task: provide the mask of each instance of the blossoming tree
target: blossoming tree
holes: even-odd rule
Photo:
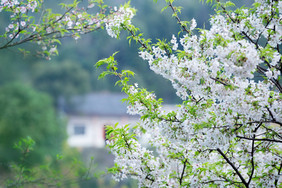
[[[41,47],[37,51],[38,55],[45,57],[49,60],[52,55],[58,54],[57,45],[61,44],[60,39],[64,37],[72,37],[77,40],[80,36],[80,35],[95,31],[95,30],[106,27],[107,31],[110,26],[112,31],[108,34],[116,37],[118,28],[115,28],[111,25],[120,25],[121,21],[126,22],[130,21],[131,17],[133,16],[133,12],[125,11],[128,5],[111,8],[104,4],[103,0],[89,0],[85,2],[78,0],[72,0],[70,4],[60,3],[59,5],[63,9],[55,14],[52,9],[47,9],[43,0],[0,0],[0,12],[1,16],[9,15],[10,22],[6,27],[4,32],[0,32],[0,50],[29,42],[33,42]],[[30,53],[25,48],[19,49],[24,53]]]
[[[162,99],[156,99],[155,95],[143,89],[139,88],[137,84],[131,85],[129,78],[135,73],[125,70],[119,72],[114,56],[99,61],[95,66],[99,67],[106,64],[107,68],[100,76],[101,78],[109,74],[119,77],[118,83],[129,97],[125,100],[128,104],[128,113],[141,115],[140,121],[136,126],[120,125],[113,127],[108,127],[108,145],[115,156],[115,166],[109,170],[118,181],[128,177],[137,178],[140,187],[282,187],[282,93],[281,78],[282,2],[275,0],[256,0],[251,7],[234,8],[235,4],[227,2],[207,0],[216,5],[216,13],[210,19],[210,29],[196,29],[196,23],[194,19],[189,22],[180,20],[180,8],[173,5],[175,0],[166,0],[167,5],[164,9],[170,9],[180,26],[181,30],[177,38],[173,34],[170,43],[163,39],[154,44],[149,40],[144,39],[138,28],[130,24],[122,24],[121,27],[129,33],[129,41],[133,40],[141,45],[139,56],[148,62],[151,69],[156,73],[171,81],[176,93],[183,101],[174,111],[165,111],[162,107]],[[139,139],[145,136],[147,141],[141,143]],[[258,77],[255,82],[254,76]]]
[[[128,125],[122,126],[108,127],[108,146],[116,157],[114,167],[109,170],[114,176],[118,180],[130,177],[138,179],[140,187],[282,187],[282,89],[281,78],[282,2],[277,0],[256,0],[251,7],[236,8],[232,2],[206,0],[216,5],[216,13],[210,19],[210,30],[196,28],[196,20],[182,21],[179,15],[181,8],[174,6],[174,0],[166,0],[167,6],[163,9],[170,9],[181,29],[178,37],[172,36],[171,41],[159,40],[155,44],[149,39],[145,39],[136,27],[130,21],[136,11],[127,4],[118,8],[107,9],[102,0],[90,0],[88,5],[80,6],[76,0],[71,5],[62,4],[64,13],[54,13],[50,10],[41,12],[42,0],[1,0],[0,11],[10,14],[11,23],[7,25],[5,33],[1,34],[0,49],[11,47],[30,41],[38,43],[43,48],[39,53],[46,57],[57,53],[56,45],[61,37],[70,36],[77,38],[82,34],[93,31],[104,26],[110,36],[117,38],[121,29],[128,31],[129,35],[129,41],[135,41],[141,45],[139,55],[149,63],[151,69],[170,81],[183,102],[174,111],[165,111],[162,106],[162,99],[156,99],[155,95],[143,89],[139,88],[137,84],[131,85],[129,81],[134,73],[128,70],[118,71],[114,55],[97,63],[97,67],[107,64],[107,70],[100,75],[100,79],[109,74],[119,77],[118,83],[128,96],[126,100],[128,104],[128,113],[141,115],[140,122],[134,127]],[[95,14],[89,12],[94,5],[99,8]],[[146,137],[146,143],[141,143],[139,138]],[[255,81],[254,76],[260,78]]]

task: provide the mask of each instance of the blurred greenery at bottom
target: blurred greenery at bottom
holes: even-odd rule
[[[1,152],[0,160],[3,164],[9,161],[19,162],[20,153],[12,147],[19,139],[28,136],[32,137],[36,141],[37,148],[29,158],[27,159],[33,162],[26,165],[32,166],[41,162],[47,157],[53,158],[57,153],[61,152],[62,142],[66,138],[64,122],[57,118],[55,111],[53,108],[51,98],[47,95],[34,90],[34,89],[21,83],[11,83],[1,87],[0,90],[0,154]]]
[[[15,82],[0,86],[0,181],[0,187],[95,187],[104,188],[119,187],[136,187],[136,183],[131,181],[116,183],[107,175],[103,172],[113,163],[113,157],[104,149],[96,149],[92,148],[81,151],[69,147],[66,142],[66,121],[57,115],[50,96],[44,93],[37,91],[30,86],[19,82]]]

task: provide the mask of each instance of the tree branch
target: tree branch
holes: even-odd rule
[[[184,164],[182,171],[181,176],[179,180],[180,186],[182,185],[182,181],[183,181],[184,174],[186,167],[187,161],[189,160],[185,159]]]
[[[253,137],[252,144],[251,159],[251,166],[252,170],[251,168],[251,173],[249,177],[248,184],[249,185],[252,179],[254,172],[255,168],[254,159],[255,146],[254,145],[255,139],[254,141],[255,137],[255,134]]]
[[[280,93],[282,93],[282,87],[278,81],[276,80],[278,79],[270,78],[272,79],[268,79],[276,86]],[[264,75],[265,75],[265,71],[266,73],[267,71],[268,70],[260,66],[257,66],[257,68],[258,72]]]
[[[218,147],[217,150],[220,154],[225,160],[232,168],[236,173],[239,177],[243,184],[247,187],[249,187],[248,183],[246,181],[238,170],[234,165],[226,156]]]
[[[278,140],[265,138],[258,139],[260,138],[254,139],[256,138],[251,138],[239,136],[238,135],[235,137],[242,139],[250,140],[255,141],[260,141],[275,142],[282,143],[282,140]]]
[[[220,83],[224,85],[224,86],[228,86],[231,85],[224,82],[217,78],[211,77],[210,76],[211,79]]]
[[[171,2],[169,2],[168,6],[171,7],[172,10],[174,15],[175,15],[175,17],[178,23],[181,27],[183,31],[184,31],[190,35],[191,33],[187,28],[186,26],[181,24],[181,20],[180,19],[177,15],[176,11]]]

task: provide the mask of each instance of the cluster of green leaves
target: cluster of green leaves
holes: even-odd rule
[[[147,107],[147,110],[144,116],[140,117],[145,120],[148,116],[152,116],[152,118],[157,115],[154,109],[156,109],[160,106],[163,101],[161,97],[157,100],[156,100],[154,95],[146,90],[147,89],[142,89],[130,84],[129,79],[130,81],[130,77],[134,77],[135,73],[129,70],[122,70],[119,74],[117,66],[117,61],[113,58],[116,54],[115,52],[113,55],[108,58],[103,59],[97,62],[96,64],[96,68],[98,68],[103,65],[107,66],[106,67],[106,70],[102,72],[99,76],[99,79],[103,78],[108,75],[112,75],[118,77],[119,79],[116,83],[116,85],[118,85],[123,89],[121,90],[127,94],[128,94],[128,98],[127,98],[122,101],[126,102],[125,101],[130,105],[134,105],[136,101],[136,99],[139,99],[139,102],[143,104]],[[136,89],[136,92],[132,92],[132,88]],[[152,97],[147,97],[150,96]]]

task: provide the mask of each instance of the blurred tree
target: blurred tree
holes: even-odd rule
[[[38,61],[38,58],[37,58],[33,56],[25,56],[25,57],[15,49],[7,49],[3,50],[0,50],[0,58],[1,56],[0,65],[0,86],[4,85],[8,83],[20,81],[29,83],[30,81],[30,69],[31,65]]]
[[[55,111],[52,106],[52,100],[45,94],[39,93],[30,87],[20,83],[14,83],[0,87],[0,165],[1,163],[0,169],[8,165],[12,162],[16,162],[20,161],[20,152],[13,149],[13,145],[22,138],[29,136],[33,138],[36,143],[35,150],[28,158],[29,163],[25,165],[31,166],[40,162],[47,157],[52,157],[61,151],[61,146],[63,141],[66,137],[64,124],[56,118]]]
[[[63,97],[68,98],[73,95],[82,93],[86,92],[90,90],[90,77],[89,73],[81,67],[81,65],[75,62],[67,61],[62,62],[55,62],[49,63],[43,62],[35,64],[32,71],[33,75],[33,79],[34,87],[41,91],[43,91],[51,95],[55,101],[56,104],[58,97],[62,96]]]

